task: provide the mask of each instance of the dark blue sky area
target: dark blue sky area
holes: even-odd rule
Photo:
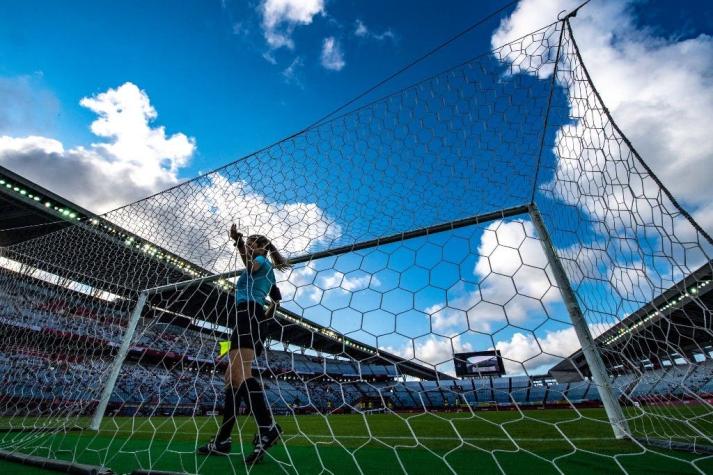
[[[198,150],[190,166],[180,172],[182,177],[190,177],[255,150],[297,130],[326,113],[452,35],[507,3],[503,1],[481,2],[459,1],[446,2],[408,1],[381,2],[327,1],[325,15],[316,15],[312,24],[293,29],[294,50],[283,48],[272,53],[277,64],[272,64],[262,56],[268,51],[261,26],[257,2],[224,1],[183,2],[180,8],[169,2],[79,2],[26,1],[5,3],[0,28],[0,77],[32,76],[35,87],[47,90],[59,100],[57,109],[46,112],[53,116],[24,126],[25,130],[13,130],[14,134],[31,133],[57,138],[67,147],[86,144],[96,139],[87,129],[95,114],[78,106],[79,99],[131,81],[146,91],[159,115],[157,123],[165,125],[168,133],[180,131],[197,139]],[[711,25],[711,6],[706,2],[641,2],[636,8],[641,23],[670,36],[695,36]],[[449,65],[490,49],[490,35],[509,9],[379,92],[386,92]],[[324,37],[333,36],[340,43],[346,64],[341,71],[329,71],[320,65],[319,54]],[[394,36],[379,39],[354,35],[358,19],[376,36],[390,30]],[[290,81],[281,73],[299,56],[301,63]]]

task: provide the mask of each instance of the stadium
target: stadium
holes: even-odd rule
[[[609,114],[589,76],[576,42],[575,10],[540,30],[356,109],[331,117],[285,140],[187,182],[103,214],[96,214],[0,165],[0,469],[5,473],[167,474],[252,473],[605,473],[713,473],[713,451],[713,241],[647,166]],[[258,334],[265,348],[250,368],[283,435],[254,467],[244,462],[260,432],[248,403],[239,408],[230,453],[219,458],[195,452],[219,430],[226,408],[224,377],[237,303],[236,280],[250,271],[225,235],[233,222],[250,234],[266,235],[287,257],[290,269],[276,271],[276,312],[261,322]],[[570,344],[554,345],[554,338],[563,334]]]

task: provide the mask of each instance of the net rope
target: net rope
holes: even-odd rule
[[[707,446],[713,446],[713,376],[710,299],[710,238],[674,200],[617,127],[589,79],[567,18],[497,49],[343,115],[329,118],[293,137],[174,188],[72,226],[0,250],[0,430],[0,449],[117,469],[169,470],[190,473],[243,472],[255,426],[250,416],[240,415],[231,456],[215,459],[194,452],[216,432],[224,405],[224,342],[229,339],[235,274],[245,270],[226,233],[233,222],[245,233],[266,235],[293,265],[276,274],[282,297],[278,313],[260,328],[266,351],[253,362],[253,372],[263,385],[270,409],[286,432],[264,463],[284,473],[375,473],[387,466],[398,472],[470,473],[474,463],[485,472],[508,472],[524,466],[562,474],[592,461],[630,473],[645,465],[703,474],[711,469]],[[543,249],[552,246],[606,370],[607,388],[594,383],[553,265]],[[456,378],[455,354],[498,350],[506,374]],[[601,403],[608,386],[624,414],[626,439],[617,439]],[[120,369],[98,432],[89,427],[118,360]],[[133,333],[128,329],[141,294],[148,295]],[[548,236],[541,234],[531,216],[539,213]],[[128,345],[125,359],[119,358],[123,339]]]

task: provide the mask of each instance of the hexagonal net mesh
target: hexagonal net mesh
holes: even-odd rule
[[[706,456],[677,452],[678,447],[706,452],[713,443],[709,238],[669,194],[613,122],[587,74],[566,19],[179,186],[108,213],[1,251],[0,289],[2,387],[0,449],[128,472],[135,469],[205,473],[248,470],[254,432],[269,433],[274,420],[282,427],[281,443],[265,452],[261,463],[285,472],[439,472],[505,471],[536,467],[555,472],[569,471],[595,460],[624,471],[664,464],[670,470],[705,471]],[[235,411],[231,454],[218,458],[195,453]],[[235,249],[227,232],[233,222],[244,235],[263,235],[272,243],[264,261]],[[240,319],[240,279],[249,293],[268,282],[280,291],[253,306],[254,319]],[[242,354],[230,341],[234,332],[247,332],[265,350]],[[253,388],[231,399],[251,377]],[[259,277],[273,262],[274,279]],[[247,365],[237,383],[231,373]],[[278,252],[290,265],[280,270]]]

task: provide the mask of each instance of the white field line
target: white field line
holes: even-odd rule
[[[281,436],[285,439],[307,438],[310,439],[324,439],[337,441],[343,439],[366,440],[393,440],[422,441],[504,441],[509,442],[513,439],[515,442],[528,441],[536,442],[539,441],[547,442],[556,441],[616,441],[615,437],[570,437],[566,438],[562,437],[557,438],[529,437],[514,437],[511,439],[507,437],[445,437],[431,436],[427,437],[395,436],[342,435],[333,436],[322,434],[285,433]],[[162,431],[134,430],[130,434],[180,435],[184,435],[188,432],[170,431]],[[243,438],[251,438],[252,434],[243,433]],[[103,429],[101,432],[114,432]],[[118,433],[122,433],[127,431],[119,430]]]

